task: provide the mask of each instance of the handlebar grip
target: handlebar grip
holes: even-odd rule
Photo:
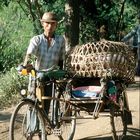
[[[27,68],[26,70],[25,68],[21,70],[21,75],[28,75]]]

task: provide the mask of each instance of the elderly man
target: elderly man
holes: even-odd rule
[[[45,12],[42,17],[41,21],[44,31],[42,34],[34,36],[35,37],[31,38],[27,51],[25,59],[23,66],[27,66],[29,64],[33,57],[31,56],[34,56],[35,60],[35,69],[38,70],[46,69],[50,68],[54,66],[60,66],[62,69],[65,56],[65,43],[64,39],[62,35],[56,35],[55,32],[57,25],[58,22],[56,16],[53,12]],[[45,85],[44,88],[44,95],[51,96],[52,90],[52,85]],[[48,114],[48,112],[50,104],[49,100],[45,100],[44,103],[44,107],[47,114]],[[43,77],[43,80],[49,80],[48,77]],[[42,79],[42,76],[41,77]]]

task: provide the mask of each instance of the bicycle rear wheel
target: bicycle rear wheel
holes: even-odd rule
[[[115,106],[114,104],[111,105],[110,110],[110,119],[112,131],[112,136],[113,140],[123,140],[125,138],[127,130],[127,124],[126,120],[127,120],[126,116],[127,118],[125,103],[126,105],[125,100],[126,102],[125,95],[124,97],[125,92],[122,92],[120,97],[118,98],[118,102],[120,106],[120,108]]]
[[[11,117],[9,129],[9,140],[33,140],[37,138],[41,140],[45,140],[45,133],[44,122],[42,116],[42,115],[39,109],[32,100],[28,99],[20,102],[16,107]]]

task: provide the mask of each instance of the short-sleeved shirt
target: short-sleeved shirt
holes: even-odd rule
[[[36,58],[35,67],[37,70],[46,69],[47,69],[55,65],[59,65],[58,64],[60,60],[64,60],[65,56],[65,42],[63,36],[59,35],[54,35],[53,39],[52,40],[50,45],[48,45],[48,42],[44,34],[39,35],[35,36],[30,40],[30,42],[27,50],[27,54],[30,54],[35,56]]]

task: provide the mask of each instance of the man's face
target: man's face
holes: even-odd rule
[[[52,35],[54,32],[56,28],[57,24],[57,22],[44,22],[43,20],[42,25],[44,29],[45,34],[48,35]]]

